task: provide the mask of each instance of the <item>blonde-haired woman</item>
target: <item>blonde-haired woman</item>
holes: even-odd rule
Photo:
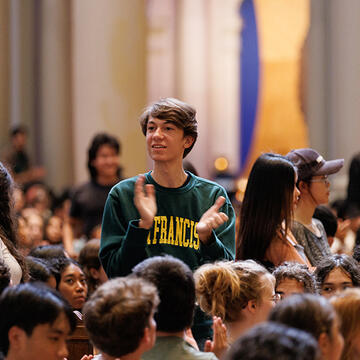
[[[200,306],[203,311],[213,316],[219,317],[226,324],[228,340],[230,344],[234,341],[242,334],[254,325],[258,323],[266,320],[269,312],[277,300],[277,296],[274,291],[275,279],[265,268],[254,261],[250,260],[244,261],[224,261],[211,264],[205,264],[195,271],[195,278],[197,299]]]
[[[340,329],[344,338],[345,344],[341,359],[342,360],[351,360],[360,359],[360,289],[354,288],[349,288],[338,295],[331,298],[330,300],[338,315],[341,325]]]

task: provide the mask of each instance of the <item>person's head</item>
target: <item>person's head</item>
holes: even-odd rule
[[[269,322],[260,324],[250,330],[233,343],[229,351],[226,356],[226,360],[274,360],[319,360],[319,354],[317,342],[312,335],[304,331],[273,322]]]
[[[8,267],[2,259],[0,259],[0,296],[6,287],[8,287],[11,283],[11,276],[9,267]]]
[[[307,197],[313,200],[314,204],[317,205],[328,203],[330,191],[330,183],[328,179],[329,175],[337,173],[342,168],[344,163],[344,159],[340,159],[328,161],[325,161],[323,157],[316,151],[310,148],[304,148],[300,149],[296,149],[289,152],[286,156],[289,160],[293,162],[297,169],[298,175],[298,187],[301,194],[301,198]]]
[[[34,257],[41,258],[46,260],[50,260],[55,258],[68,257],[64,249],[61,245],[41,245],[34,248],[30,251],[29,255]]]
[[[56,281],[55,276],[51,270],[51,265],[42,259],[30,256],[28,256],[25,258],[29,273],[29,282],[42,282],[53,288],[56,288]]]
[[[121,150],[119,141],[115,137],[105,133],[100,133],[95,135],[90,144],[88,151],[88,160],[87,164],[91,179],[96,180],[99,175],[110,177],[120,176],[119,155]]]
[[[65,257],[62,257],[57,259],[53,259],[51,263],[53,269],[55,273],[56,283],[56,288],[64,297],[67,300],[74,310],[81,310],[86,300],[88,292],[88,288],[85,275],[81,268],[79,264],[73,260]]]
[[[63,360],[68,354],[66,343],[67,336],[75,329],[76,322],[72,311],[67,302],[55,291],[45,286],[36,285],[27,283],[18,285],[14,287],[8,287],[2,294],[0,298],[0,310],[1,314],[0,329],[0,352],[14,359],[43,360]]]
[[[171,332],[179,332],[191,327],[195,308],[195,287],[193,274],[189,267],[180,260],[168,255],[164,256],[159,256],[148,258],[134,267],[133,274],[146,280],[155,285],[159,293],[160,303],[158,310],[155,315],[155,319],[158,331]]]
[[[314,274],[317,280],[320,291],[321,294],[326,297],[330,297],[339,292],[347,288],[356,287],[360,287],[360,271],[358,263],[350,256],[343,254],[339,254],[327,257],[326,257],[318,264]]]
[[[40,214],[34,212],[25,218],[25,219],[27,226],[27,231],[29,239],[32,245],[32,247],[36,247],[37,246],[43,241],[44,237],[44,220]]]
[[[329,245],[333,244],[332,243],[338,227],[337,218],[333,211],[327,206],[325,205],[318,205],[315,210],[313,217],[319,220],[320,220],[323,225],[328,239]]]
[[[281,295],[282,299],[294,294],[299,293],[317,293],[317,287],[315,278],[306,265],[301,264],[293,262],[286,262],[279,266],[273,271],[273,275],[276,281],[275,286],[275,292]]]
[[[311,294],[296,294],[278,303],[272,310],[269,316],[269,320],[306,331],[314,336],[318,342],[322,355],[322,359],[327,360],[339,360],[341,355],[344,343],[342,336],[339,329],[340,325],[335,311],[327,299],[319,295]]]
[[[194,276],[195,277],[197,301],[203,311],[214,316],[218,316],[226,323],[234,323],[249,319],[253,324],[265,320],[276,299],[274,289],[274,277],[261,265],[251,260],[244,261],[221,261],[216,263],[203,265],[195,271]]]
[[[12,128],[10,132],[11,142],[16,151],[21,151],[25,149],[27,137],[27,132],[25,127],[23,126],[16,126]]]
[[[127,354],[138,351],[143,352],[148,350],[154,346],[156,326],[153,316],[159,301],[155,286],[144,280],[139,278],[132,278],[128,277],[113,279],[102,285],[97,289],[84,306],[84,320],[87,331],[92,342],[97,348],[106,354],[115,357],[121,357]]]
[[[341,331],[345,341],[344,350],[342,356],[342,360],[355,359],[360,359],[360,321],[359,323],[360,315],[360,289],[352,289],[348,289],[341,293],[331,298],[330,301],[337,313],[341,324]]]
[[[143,133],[147,138],[152,135],[154,124],[148,124],[156,119],[162,121],[167,125],[172,125],[179,129],[183,130],[183,138],[189,140],[184,144],[183,157],[184,159],[192,149],[196,141],[198,134],[197,129],[196,110],[191,105],[174,98],[162,98],[145,109],[143,113],[140,117],[140,123]],[[151,148],[149,153],[151,156]]]
[[[102,266],[99,258],[100,240],[98,239],[93,239],[88,241],[82,249],[79,254],[79,262],[82,267],[87,279],[88,284],[89,288],[89,295],[93,293],[98,286],[102,284],[108,280],[107,276]]]
[[[61,244],[63,239],[63,220],[58,216],[52,215],[47,221],[45,225],[45,232],[44,230],[45,239],[51,244]]]
[[[296,204],[299,193],[295,185],[297,177],[295,169],[293,164],[283,156],[276,154],[267,153],[260,156],[255,162],[251,170],[247,184],[240,214],[240,222],[236,257],[240,260],[251,259],[259,261],[263,261],[266,250],[280,229],[283,221],[285,222],[285,231],[288,229],[295,203]]]

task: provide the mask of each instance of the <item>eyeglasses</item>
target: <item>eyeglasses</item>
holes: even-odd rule
[[[330,182],[327,175],[324,175],[322,178],[318,179],[311,179],[310,182],[317,182],[330,183]]]
[[[275,293],[271,298],[270,300],[274,302],[275,303],[279,302],[282,298],[280,294],[279,293]]]

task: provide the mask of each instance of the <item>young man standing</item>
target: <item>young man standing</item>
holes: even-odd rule
[[[140,118],[142,130],[146,138],[147,150],[154,163],[153,170],[144,175],[122,181],[110,191],[105,207],[102,226],[102,235],[100,251],[100,258],[107,275],[111,277],[127,275],[134,266],[146,258],[166,253],[182,260],[193,270],[206,262],[222,259],[233,259],[235,243],[235,218],[234,211],[225,191],[220,185],[198,177],[183,170],[183,158],[193,149],[197,136],[196,110],[189,105],[174,98],[165,98],[147,108]]]
[[[46,286],[34,285],[28,283],[7,288],[0,297],[0,311],[1,315],[0,328],[0,353],[2,352],[6,360],[62,360],[68,356],[68,352],[66,342],[68,336],[75,329],[76,323],[72,310],[66,301],[55,291]]]

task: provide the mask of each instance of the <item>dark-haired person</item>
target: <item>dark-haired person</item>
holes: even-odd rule
[[[224,188],[213,182],[196,176],[184,170],[183,159],[192,149],[197,138],[197,129],[196,110],[188,104],[174,98],[165,98],[149,106],[140,117],[142,131],[146,138],[147,151],[153,162],[153,169],[146,174],[124,180],[112,188],[106,203],[103,218],[101,238],[100,259],[109,278],[127,275],[135,265],[147,258],[165,253],[181,259],[193,270],[206,262],[222,259],[233,259],[235,243],[235,218],[234,211]]]
[[[52,270],[52,268],[49,262],[43,259],[30,256],[27,256],[25,259],[28,269],[29,273],[29,282],[42,282],[55,289],[56,287],[56,280],[55,275]]]
[[[334,241],[334,238],[338,228],[338,223],[336,215],[334,213],[329,206],[325,205],[318,205],[315,210],[313,217],[313,218],[317,219],[323,224],[329,245],[331,247]]]
[[[56,288],[69,303],[74,310],[81,312],[87,298],[88,292],[88,288],[85,275],[78,263],[71,259],[65,257],[52,260],[51,265],[55,275],[56,283]]]
[[[316,280],[314,276],[305,265],[297,263],[286,262],[278,267],[273,271],[273,275],[276,281],[275,286],[275,292],[280,295],[282,299],[294,294],[299,293],[317,293],[317,287]]]
[[[11,143],[9,149],[4,153],[3,158],[4,161],[11,171],[15,181],[17,184],[22,185],[28,184],[32,182],[41,180],[45,176],[45,171],[43,167],[35,167],[31,165],[31,162],[26,150],[27,138],[27,131],[25,127],[20,125],[15,127],[11,129],[10,136]]]
[[[87,165],[90,176],[90,180],[76,188],[71,198],[70,217],[70,223],[72,227],[74,237],[78,238],[84,234],[89,240],[92,229],[101,224],[104,206],[110,189],[121,179],[119,160],[120,149],[120,143],[114,136],[104,133],[100,133],[95,135],[90,144],[88,151],[88,160]],[[73,245],[71,241],[65,238],[65,248],[70,254],[74,254]]]
[[[344,340],[340,330],[340,323],[337,315],[334,309],[327,299],[319,295],[311,294],[296,294],[280,302],[272,310],[269,316],[269,320],[299,329],[307,332],[314,336],[318,343],[321,354],[321,360],[340,360],[344,344]]]
[[[0,161],[0,241],[0,257],[9,268],[13,285],[20,283],[20,281],[27,279],[27,273],[24,258],[18,250],[17,245],[17,237],[15,225],[13,202],[12,196],[13,182],[12,177],[4,165]]]
[[[297,169],[298,177],[297,186],[300,191],[299,201],[294,212],[294,220],[291,229],[293,234],[296,239],[304,248],[305,253],[309,260],[312,266],[316,266],[325,256],[331,255],[330,248],[323,224],[318,220],[313,217],[316,207],[322,204],[327,204],[329,200],[330,190],[330,183],[328,176],[336,173],[343,167],[344,159],[339,159],[327,161],[316,151],[310,148],[294,149],[285,156],[294,163]]]
[[[145,280],[127,277],[128,278],[118,278],[111,280],[98,288],[85,305],[84,310],[84,320],[87,331],[92,342],[102,353],[99,359],[110,360],[120,359],[124,360],[136,360],[140,359],[145,351],[149,350],[154,346],[156,334],[156,324],[153,317],[159,302],[156,287]]]
[[[192,272],[188,266],[178,259],[168,255],[163,257],[156,256],[145,260],[136,266],[133,270],[133,274],[155,285],[159,293],[160,303],[154,317],[157,325],[157,338],[154,348],[143,354],[143,360],[156,360],[161,358],[168,359],[200,359],[204,360],[211,359],[215,360],[216,356],[212,353],[207,353],[201,352],[193,347],[185,340],[186,336],[185,331],[191,327],[193,319],[195,307],[195,285]]]
[[[310,266],[309,261],[302,247],[297,242],[290,230],[290,225],[294,209],[298,200],[299,192],[296,186],[297,178],[296,170],[293,164],[283,156],[277,154],[265,153],[258,157],[251,170],[247,184],[241,209],[236,258],[240,260],[252,259],[262,263],[268,267],[278,266],[286,261],[294,261]]]
[[[360,271],[359,264],[351,257],[345,254],[337,254],[323,259],[318,265],[314,273],[317,280],[320,292],[325,297],[329,298],[347,288],[358,287],[360,286]]]
[[[271,360],[275,359],[280,360],[319,360],[319,354],[317,342],[312,335],[304,331],[273,322],[269,322],[258,325],[242,336],[232,345],[230,350],[225,359],[228,360]]]
[[[0,328],[0,350],[4,355],[6,360],[62,360],[68,356],[68,352],[66,342],[67,337],[75,328],[75,319],[71,309],[66,301],[55,291],[45,286],[29,284],[21,284],[17,286],[7,288],[2,294],[0,298],[0,311],[1,315]]]

